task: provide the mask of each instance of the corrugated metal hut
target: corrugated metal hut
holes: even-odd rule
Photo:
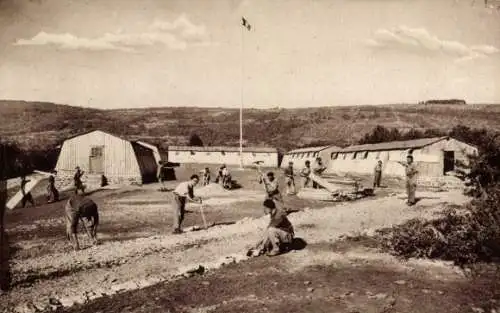
[[[313,165],[316,158],[319,157],[322,159],[324,165],[327,167],[331,158],[331,152],[342,149],[336,146],[330,145],[328,146],[323,146],[309,147],[292,150],[285,154],[281,163],[281,168],[287,167],[289,162],[293,162],[293,167],[299,169],[305,167],[305,161],[309,160],[311,162],[311,166]]]
[[[240,165],[240,156],[239,147],[209,146],[211,147],[181,146],[168,146],[168,162],[186,163],[213,164]],[[263,161],[262,167],[278,167],[278,151],[276,148],[254,147],[243,147],[243,165],[248,166],[257,161]]]
[[[392,176],[404,176],[405,172],[404,167],[399,164],[398,161],[406,161],[406,156],[411,153],[418,169],[420,177],[443,177],[447,173],[455,170],[457,160],[467,163],[467,155],[477,153],[477,149],[474,147],[465,143],[449,137],[436,137],[434,138],[428,138],[404,141],[397,141],[351,146],[341,149],[332,152],[328,172],[339,173],[350,173],[373,174],[374,168],[379,159],[383,162],[383,175]]]
[[[90,185],[99,184],[101,175],[105,176],[110,184],[126,184],[133,183],[140,184],[152,182],[156,180],[157,162],[155,155],[155,150],[142,142],[129,141],[103,131],[95,130],[66,139],[62,145],[56,168],[58,175],[58,180],[67,184],[72,182],[72,178],[75,172],[75,167],[79,166],[85,172],[84,183]]]

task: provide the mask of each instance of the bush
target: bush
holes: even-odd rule
[[[437,220],[429,221],[414,219],[395,227],[378,231],[376,237],[385,249],[391,252],[391,254],[407,258],[415,257],[436,258],[452,261],[457,265],[464,266],[480,262],[498,262],[500,258],[500,210],[498,206],[500,199],[500,186],[496,186],[488,199],[474,200],[463,209],[450,209],[445,212],[445,216]]]

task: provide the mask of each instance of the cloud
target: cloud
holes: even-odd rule
[[[380,29],[376,31],[373,38],[369,39],[365,42],[368,46],[375,48],[397,49],[423,53],[439,53],[449,55],[455,58],[456,62],[461,62],[480,58],[484,58],[494,54],[498,54],[500,50],[495,47],[486,45],[468,46],[462,43],[455,41],[444,40],[432,35],[424,28],[411,28],[404,26],[400,26],[393,29]]]
[[[146,32],[136,33],[106,33],[98,37],[92,38],[79,37],[69,33],[61,33],[63,34],[41,32],[29,39],[19,39],[13,44],[19,46],[35,46],[52,45],[61,49],[70,50],[104,51],[109,50],[128,52],[135,52],[139,47],[158,45],[162,45],[172,50],[184,50],[191,46],[207,46],[211,45],[207,35],[206,27],[203,25],[196,25],[189,20],[186,15],[181,15],[172,22],[161,20],[156,20],[151,24]]]

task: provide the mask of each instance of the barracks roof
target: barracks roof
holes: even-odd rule
[[[240,147],[218,146],[206,146],[202,147],[198,146],[169,146],[168,149],[170,151],[183,151],[206,152],[240,152]],[[242,147],[243,152],[249,152],[272,153],[276,153],[279,151],[275,148],[263,147]]]
[[[373,144],[355,145],[340,149],[334,152],[348,152],[369,151],[392,150],[399,150],[416,149],[425,147],[441,141],[449,139],[449,137],[434,137],[432,138],[425,138],[412,140],[400,141],[395,141],[385,142]]]

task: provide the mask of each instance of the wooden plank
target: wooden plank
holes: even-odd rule
[[[318,176],[313,173],[312,172],[309,176],[309,177],[312,181],[317,183],[320,186],[332,193],[336,193],[339,192],[339,189],[335,186],[327,181],[327,180],[322,178]]]
[[[20,189],[7,203],[6,207],[11,210],[15,208],[21,201],[23,197],[22,191]],[[46,177],[42,177],[40,178],[31,178],[29,182],[26,184],[25,189],[26,193],[28,193],[36,186],[42,181],[46,179]]]

